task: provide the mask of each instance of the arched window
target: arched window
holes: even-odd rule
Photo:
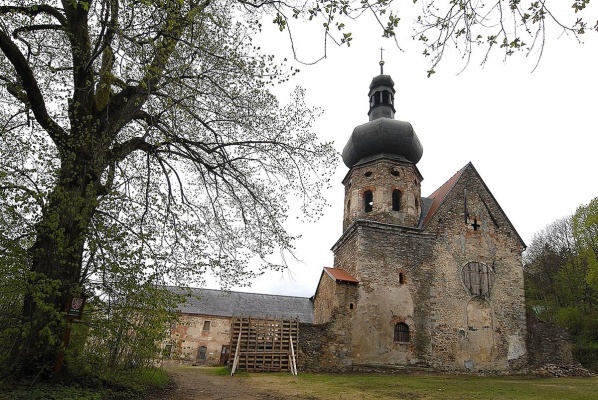
[[[370,190],[366,191],[365,191],[363,196],[364,200],[364,208],[365,212],[371,212],[373,208],[373,192]]]
[[[382,94],[382,100],[383,104],[390,104],[389,98],[389,94],[391,94],[387,91],[383,91]]]
[[[409,327],[406,323],[400,322],[395,325],[394,330],[394,341],[397,342],[409,342],[410,340],[410,334]]]
[[[395,211],[400,211],[401,207],[401,192],[399,189],[395,189],[392,193],[392,210]]]
[[[371,103],[370,101],[371,106],[379,105],[381,102],[381,92],[375,92],[371,97]]]

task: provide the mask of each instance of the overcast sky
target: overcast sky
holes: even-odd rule
[[[306,89],[308,103],[325,111],[316,123],[315,130],[323,140],[332,140],[340,153],[355,127],[368,121],[368,87],[373,77],[379,74],[380,47],[384,47],[384,73],[391,75],[395,83],[396,118],[412,124],[424,148],[423,156],[417,167],[423,175],[422,196],[428,196],[466,164],[471,161],[524,241],[529,244],[534,234],[553,221],[573,213],[578,206],[597,196],[598,148],[598,33],[590,32],[582,38],[584,44],[562,34],[555,28],[548,32],[548,41],[538,68],[533,72],[539,54],[519,54],[504,61],[497,50],[483,68],[474,59],[462,73],[464,62],[458,52],[449,53],[431,78],[425,77],[430,61],[421,55],[422,47],[409,38],[410,26],[403,17],[400,35],[401,52],[390,40],[381,38],[374,21],[366,16],[351,30],[355,38],[350,48],[329,46],[327,58],[310,67],[293,64],[302,70],[288,83],[274,90],[283,103],[295,85]],[[341,181],[348,170],[338,155],[339,161],[332,189],[326,193],[331,206],[316,224],[287,223],[291,233],[303,235],[297,243],[296,256],[302,261],[292,262],[289,272],[270,273],[254,281],[251,287],[238,290],[312,297],[323,267],[333,265],[332,246],[342,233],[343,202],[344,190]],[[317,25],[292,27],[296,37],[295,46],[302,61],[313,61],[321,56],[323,45]],[[292,58],[288,37],[266,22],[263,37],[256,39],[279,59]],[[585,19],[597,21],[597,8],[595,4],[585,15]]]

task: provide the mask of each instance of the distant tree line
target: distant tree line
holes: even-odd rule
[[[598,365],[598,196],[588,204],[579,206],[573,215],[555,221],[534,235],[533,239],[524,256],[527,304],[530,312],[543,320],[556,323],[568,329],[573,341],[575,357],[585,365],[595,369]]]

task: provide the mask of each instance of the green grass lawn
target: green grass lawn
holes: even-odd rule
[[[287,396],[294,396],[305,399],[341,399],[345,400],[368,399],[543,399],[598,399],[598,378],[539,378],[528,376],[507,377],[501,376],[482,377],[466,375],[416,374],[383,375],[379,374],[318,374],[304,373],[296,377],[284,374],[244,374],[230,379],[239,379],[256,388]]]
[[[598,377],[586,378],[539,378],[528,376],[488,376],[429,374],[420,373],[408,374],[326,374],[304,373],[294,376],[287,373],[252,373],[240,372],[231,377],[229,369],[206,367],[178,367],[177,371],[183,371],[183,378],[198,374],[208,375],[209,382],[216,387],[216,393],[222,394],[218,388],[233,388],[236,398],[242,400],[241,392],[267,394],[269,399],[327,400],[424,399],[598,399]],[[51,385],[36,385],[32,387],[0,385],[0,400],[16,399],[39,400],[75,400],[162,399],[162,390],[168,382],[165,370],[151,370],[140,374],[111,376],[109,387],[90,387]]]

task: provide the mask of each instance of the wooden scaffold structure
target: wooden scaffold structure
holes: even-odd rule
[[[230,348],[235,350],[231,371],[232,376],[237,369],[253,372],[267,372],[290,371],[293,375],[297,375],[297,359],[299,339],[299,319],[277,319],[246,317],[233,317]]]

